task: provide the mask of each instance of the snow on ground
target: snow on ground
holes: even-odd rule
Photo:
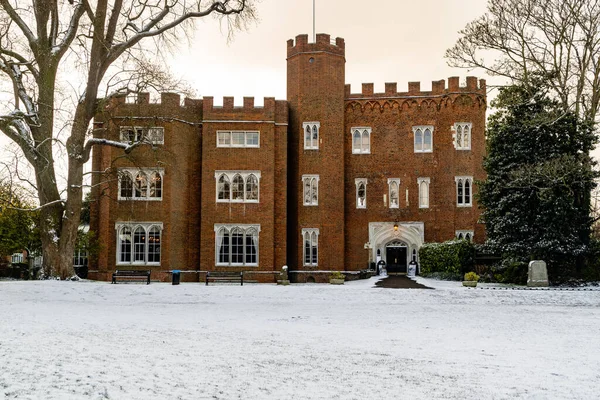
[[[600,291],[528,291],[465,289],[458,283],[418,279],[437,290],[373,289],[375,278],[339,286],[314,284],[283,286],[258,284],[207,287],[201,284],[112,284],[100,282],[0,281],[0,398],[15,399],[449,399],[597,399],[600,392]]]

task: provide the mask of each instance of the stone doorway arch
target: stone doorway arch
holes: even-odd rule
[[[369,242],[371,246],[372,255],[371,259],[376,260],[378,254],[388,265],[386,246],[391,243],[401,243],[406,245],[406,265],[413,259],[413,255],[416,255],[416,261],[418,262],[418,250],[424,243],[424,222],[371,222],[369,225]],[[420,268],[416,271],[419,273]]]

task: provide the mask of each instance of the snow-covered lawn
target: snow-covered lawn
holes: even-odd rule
[[[437,290],[373,289],[374,279],[337,285],[293,285],[286,287],[271,285],[218,286],[153,284],[149,285],[43,281],[32,282],[0,281],[0,399],[429,399],[591,399],[600,398],[600,291],[519,291],[467,289],[453,283],[419,280]]]

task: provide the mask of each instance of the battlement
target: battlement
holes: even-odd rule
[[[190,108],[201,107],[202,103],[202,99],[193,99],[185,97],[182,104],[180,94],[169,92],[164,92],[160,94],[160,101],[150,101],[150,94],[147,92],[140,92],[127,95],[117,96],[112,99],[112,104],[116,106],[131,105],[142,106],[146,105],[151,106],[160,106],[172,108]]]
[[[466,86],[461,86],[459,82],[459,77],[452,77],[448,78],[448,85],[445,84],[445,80],[432,81],[432,91],[421,91],[420,82],[408,82],[408,92],[398,92],[397,87],[397,83],[385,83],[385,89],[384,93],[374,93],[374,87],[373,83],[363,83],[361,93],[352,93],[350,84],[345,84],[345,97],[347,100],[352,99],[369,97],[370,98],[399,97],[425,97],[464,93],[467,94],[475,94],[486,95],[486,83],[485,79],[479,79],[470,75],[466,79]]]
[[[287,58],[303,53],[320,52],[326,52],[343,56],[345,56],[345,44],[344,39],[339,37],[334,40],[332,40],[329,34],[320,33],[316,35],[316,40],[313,44],[308,42],[308,35],[306,34],[297,35],[295,39],[289,39],[287,42]]]
[[[287,101],[283,100],[276,100],[272,97],[264,97],[264,106],[254,106],[255,101],[254,97],[243,97],[243,106],[234,106],[234,97],[223,97],[223,106],[214,106],[214,100],[212,96],[207,96],[203,98],[203,120],[213,120],[233,121],[237,120],[244,121],[271,121],[287,123]]]

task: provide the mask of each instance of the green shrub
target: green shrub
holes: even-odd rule
[[[345,279],[344,273],[343,275],[340,271],[335,271],[331,273],[330,278],[331,279]]]
[[[461,280],[463,274],[473,269],[474,248],[471,242],[464,240],[453,240],[442,243],[427,243],[422,246],[419,251],[419,256],[421,265],[420,270],[423,275],[437,275],[449,277],[457,280]]]
[[[464,281],[479,281],[479,275],[478,275],[474,272],[469,272],[464,275]]]

